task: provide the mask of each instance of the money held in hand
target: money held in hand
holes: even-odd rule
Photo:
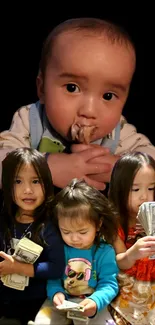
[[[144,229],[147,236],[155,236],[155,203],[154,201],[152,202],[144,202],[140,207],[138,213],[137,218],[141,224]]]
[[[140,207],[138,213],[137,218],[142,226],[147,236],[155,236],[155,202],[153,201],[151,202],[144,202]],[[155,255],[152,255],[148,258],[151,259],[155,259]]]
[[[43,249],[44,248],[35,243],[29,239],[25,237],[20,240],[16,246],[15,251],[13,255],[14,259],[18,260],[20,262],[29,264],[33,264],[37,260],[41,253]],[[9,274],[1,277],[1,280],[5,286],[18,290],[24,290],[27,285],[28,287],[29,281],[29,277],[27,276],[16,274]]]

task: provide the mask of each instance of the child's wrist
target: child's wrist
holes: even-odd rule
[[[129,248],[126,252],[127,260],[130,265],[131,263],[131,267],[135,264],[136,260],[135,255],[134,257],[134,252],[132,248],[133,247]]]
[[[13,270],[15,271],[11,273],[14,273],[19,274],[25,276],[34,277],[34,266],[32,264],[28,264],[21,262],[19,262],[15,260]]]
[[[11,270],[10,274],[16,274],[14,273],[19,274],[20,268],[20,264],[22,263],[20,263],[16,260],[14,258],[14,263],[13,261],[11,269],[10,272]]]

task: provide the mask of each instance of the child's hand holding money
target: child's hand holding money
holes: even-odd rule
[[[65,299],[65,295],[61,292],[59,292],[55,294],[53,299],[53,303],[55,306],[59,306],[59,305],[63,304],[63,303]]]
[[[85,298],[87,299],[84,299],[81,303],[80,301],[79,305],[84,307],[84,310],[83,315],[88,316],[86,317],[91,317],[95,315],[97,311],[97,306],[95,302],[96,301],[94,301],[91,299]]]
[[[0,254],[0,256],[4,259],[1,263],[0,261],[0,276],[10,274],[20,274],[32,277],[34,276],[34,269],[33,265],[19,262],[12,257],[12,256],[5,253],[6,252],[1,251]]]
[[[11,274],[15,273],[14,266],[15,261],[13,257],[10,255],[9,255],[2,251],[0,251],[0,256],[4,259],[1,263],[0,261],[0,276],[4,275]]]
[[[126,251],[126,254],[130,257],[130,261],[132,259],[134,263],[139,259],[145,258],[155,254],[155,237],[151,236],[145,236],[145,237],[138,239],[136,243]]]

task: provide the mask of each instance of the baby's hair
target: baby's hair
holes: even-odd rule
[[[144,165],[151,166],[155,171],[155,161],[152,157],[145,153],[138,152],[134,152],[132,153],[124,154],[116,163],[113,169],[110,182],[109,189],[109,194],[108,196],[110,201],[113,203],[117,210],[120,217],[120,222],[125,234],[125,235],[127,239],[128,229],[128,224],[130,216],[129,217],[128,207],[128,203],[129,193],[132,187],[134,179],[137,173],[141,167],[146,166]],[[154,195],[154,200],[155,198],[155,193]]]
[[[70,218],[75,219],[80,217],[83,220],[88,220],[94,223],[97,229],[101,229],[97,232],[96,239],[96,243],[99,244],[101,238],[104,238],[109,244],[113,244],[114,241],[117,235],[118,224],[117,221],[117,215],[112,205],[109,201],[101,192],[94,188],[89,186],[84,180],[73,179],[70,184],[58,193],[52,202],[52,212],[55,219],[57,223],[59,218]]]
[[[31,164],[36,172],[43,190],[45,199],[43,203],[34,211],[34,221],[33,226],[35,232],[37,228],[38,233],[38,227],[45,222],[46,218],[48,218],[50,213],[48,209],[50,209],[49,205],[53,197],[53,184],[51,174],[48,165],[44,156],[35,149],[27,148],[18,148],[7,154],[6,158],[2,161],[2,188],[3,200],[2,219],[4,215],[3,224],[5,228],[10,228],[13,223],[15,222],[15,218],[18,207],[15,203],[14,190],[14,185],[15,179],[22,166],[26,164]]]
[[[41,56],[39,71],[44,75],[49,58],[51,57],[53,48],[56,40],[57,40],[58,36],[64,33],[68,33],[73,32],[81,33],[82,36],[92,36],[105,38],[113,44],[117,43],[121,45],[125,45],[127,47],[132,48],[133,51],[136,52],[134,43],[131,38],[127,31],[121,26],[114,23],[110,21],[97,18],[87,17],[77,18],[69,19],[63,22],[58,25],[50,32],[45,41],[43,45]]]

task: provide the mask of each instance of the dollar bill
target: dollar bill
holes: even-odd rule
[[[41,253],[43,249],[43,247],[35,243],[31,240],[25,237],[21,239],[16,246],[15,250],[14,255],[13,255],[16,260],[30,264],[35,264],[33,263],[37,260]]]
[[[67,318],[77,320],[81,322],[85,322],[87,325],[89,318],[87,316],[81,315],[83,314],[79,311],[77,311],[71,310],[67,312]]]
[[[155,234],[155,203],[154,201],[152,202],[144,202],[140,207],[138,213],[137,218],[141,224],[145,231],[146,235],[150,236],[154,236]]]
[[[70,301],[64,300],[62,304],[57,306],[57,309],[62,310],[67,310],[65,311],[70,310],[79,311],[83,312],[84,311],[84,307],[80,305],[77,303],[72,302]]]
[[[3,276],[1,279],[4,285],[8,287],[13,288],[17,290],[24,290],[27,283],[26,277],[18,274],[8,274],[10,275]]]
[[[151,202],[144,202],[140,207],[138,213],[137,218],[142,226],[147,236],[155,236],[155,202],[153,201]],[[155,259],[155,255],[153,255],[148,258],[150,259]]]
[[[15,253],[14,251],[13,257],[17,260],[23,263],[32,264],[37,260],[41,253],[43,249],[43,247],[35,243],[29,239],[25,237],[18,241],[18,242],[15,248]],[[26,286],[30,285],[29,284],[29,277],[27,276],[22,275],[18,274],[9,274],[4,276],[3,277],[2,275],[1,280],[5,286],[18,290],[24,290]]]

